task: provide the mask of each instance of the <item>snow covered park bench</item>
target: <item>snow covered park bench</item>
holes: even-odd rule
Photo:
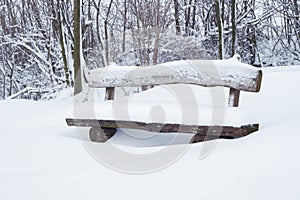
[[[225,60],[188,60],[171,62],[157,65],[144,67],[124,66],[102,68],[90,72],[89,81],[89,88],[106,88],[106,93],[105,100],[114,100],[115,87],[131,87],[157,85],[182,84],[191,84],[206,87],[217,87],[217,86],[230,88],[228,107],[238,107],[239,101],[240,91],[253,92],[259,92],[262,80],[262,71],[252,66],[240,62],[240,57],[237,55],[232,58]],[[260,125],[258,123],[250,124],[242,124],[239,126],[229,126],[222,124],[205,125],[201,124],[187,124],[171,123],[147,122],[140,120],[135,121],[131,120],[107,119],[73,118],[67,118],[66,121],[69,126],[91,127],[89,132],[91,140],[97,142],[105,142],[115,134],[117,128],[135,129],[153,132],[170,133],[176,132],[194,134],[191,143],[220,138],[230,139],[243,137],[258,130]]]

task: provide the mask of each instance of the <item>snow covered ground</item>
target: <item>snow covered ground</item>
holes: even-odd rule
[[[298,126],[300,122],[299,86],[300,82],[300,67],[265,68],[261,93],[242,93],[240,107],[235,110],[239,114],[231,116],[229,112],[225,111],[225,121],[246,123],[259,122],[261,126],[261,130],[247,137],[236,140],[222,140],[188,145],[182,144],[192,136],[184,136],[152,134],[141,137],[141,133],[126,130],[120,131],[106,144],[89,143],[86,129],[71,128],[66,126],[65,119],[72,109],[74,102],[72,98],[63,98],[64,94],[58,99],[48,102],[39,102],[15,100],[0,101],[0,198],[7,200],[28,199],[32,200],[39,199],[60,200],[73,199],[177,199],[300,199],[299,187],[300,181],[300,151]],[[145,105],[152,107],[158,104],[163,107],[156,107],[158,110],[176,104],[177,99],[166,91],[177,91],[183,86],[171,86],[172,90],[161,87],[130,97],[132,102],[139,101],[144,103],[141,108],[136,107],[132,108],[138,116],[151,116]],[[211,106],[211,91],[206,88],[192,86],[196,101],[200,103],[199,109]],[[135,167],[131,165],[136,165],[139,175],[133,175]],[[176,137],[175,145],[167,146]],[[173,116],[165,117],[174,120],[181,120]],[[95,153],[108,156],[99,158]],[[129,169],[122,169],[121,166],[133,167]],[[148,166],[155,162],[159,164],[155,166]],[[175,156],[168,161],[168,155]],[[229,91],[225,90],[225,99]],[[185,100],[180,100],[180,104],[184,104]],[[141,167],[145,167],[144,174]],[[201,156],[203,152],[208,154]]]

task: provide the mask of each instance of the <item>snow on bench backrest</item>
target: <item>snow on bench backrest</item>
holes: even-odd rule
[[[152,66],[141,67],[129,66],[111,66],[90,71],[88,77],[89,87],[100,88],[106,88],[106,95],[105,100],[110,100],[114,99],[114,87],[132,87],[148,85],[184,84],[194,84],[206,87],[222,86],[230,88],[229,100],[228,103],[230,107],[238,107],[239,101],[240,91],[259,92],[260,90],[262,78],[262,71],[250,65],[241,63],[239,55],[238,55],[226,60],[186,60],[170,62]]]
[[[226,60],[186,60],[170,62],[152,66],[139,67],[131,66],[113,66],[91,70],[88,77],[89,87],[100,88],[125,87],[133,87],[147,85],[154,85],[177,84],[181,83],[184,84],[194,84],[206,87],[222,86],[244,91],[255,92],[259,92],[262,78],[262,71],[250,65],[240,63],[239,56],[235,56]]]

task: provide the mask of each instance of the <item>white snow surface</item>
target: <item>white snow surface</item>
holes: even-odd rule
[[[259,131],[249,136],[235,140],[220,140],[190,145],[175,161],[155,172],[136,175],[115,170],[97,161],[85,145],[90,143],[87,138],[79,138],[77,128],[68,127],[65,122],[65,117],[73,111],[74,102],[72,98],[65,98],[66,94],[61,94],[61,98],[48,102],[37,102],[21,100],[0,101],[0,199],[15,200],[23,199],[34,200],[47,199],[51,200],[120,199],[233,199],[299,199],[300,195],[300,161],[299,154],[300,150],[298,126],[300,122],[299,86],[300,82],[300,66],[296,67],[284,67],[263,69],[264,73],[262,87],[259,93],[241,92],[240,106],[233,111],[225,109],[225,119],[228,113],[235,113],[227,120],[237,124],[259,122],[261,126]],[[190,98],[176,98],[185,86],[177,85],[170,88],[162,87],[157,87],[152,90],[129,97],[130,103],[136,103],[132,110],[138,112],[136,117],[143,116],[151,116],[150,109],[158,105],[166,111],[182,114],[171,106],[186,105],[192,107]],[[155,134],[143,139],[134,139],[127,131],[121,130],[106,144],[92,144],[96,148],[101,148],[104,154],[112,145],[132,154],[146,154],[165,148],[170,139],[171,135]],[[213,101],[211,90],[201,87],[192,86],[199,109],[223,108],[225,101]],[[199,159],[200,153],[205,146],[211,144],[216,145],[206,157]],[[181,136],[176,144],[168,148],[179,149],[184,146],[185,136]],[[117,164],[128,160],[111,155],[111,159]],[[103,89],[92,94],[101,101]],[[171,120],[180,120],[180,116],[165,116]],[[104,104],[95,102],[95,108]],[[143,133],[140,131],[131,132],[138,135]],[[225,100],[228,95],[225,88]]]

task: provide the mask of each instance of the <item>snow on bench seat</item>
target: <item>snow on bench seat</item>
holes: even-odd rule
[[[67,118],[84,119],[98,119],[105,120],[128,121],[132,121],[150,123],[175,123],[191,125],[199,124],[204,125],[238,126],[242,124],[247,124],[258,123],[255,119],[249,120],[249,110],[240,108],[226,107],[228,106],[220,107],[215,107],[210,105],[200,104],[197,105],[193,104],[187,104],[180,102],[158,100],[156,101],[141,101],[137,102],[133,101],[128,102],[128,98],[111,101],[100,101],[78,104],[73,108],[73,112],[66,116]],[[159,87],[152,90],[159,89]]]

